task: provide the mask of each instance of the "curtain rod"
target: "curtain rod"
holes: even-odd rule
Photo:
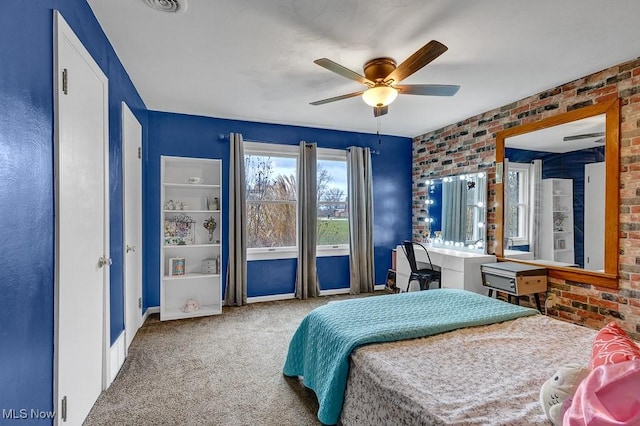
[[[221,141],[225,140],[229,140],[229,136],[222,133],[218,134],[218,139]],[[244,139],[245,142],[249,142],[268,143],[274,143],[272,142],[268,142],[258,141],[254,140]],[[381,151],[370,149],[371,154],[374,155],[379,155]],[[346,151],[350,151],[351,146],[350,148],[349,146],[347,149],[346,147]],[[338,148],[324,148],[326,149],[340,149]],[[324,147],[317,147],[319,148],[323,148]],[[286,145],[288,144],[283,144]]]

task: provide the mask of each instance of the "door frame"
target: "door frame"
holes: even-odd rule
[[[123,187],[122,195],[123,213],[123,291],[124,316],[125,324],[124,330],[125,332],[125,358],[128,354],[129,344],[129,337],[127,334],[128,324],[131,319],[127,313],[129,312],[127,292],[127,283],[128,285],[127,272],[128,258],[126,250],[127,242],[127,213],[126,190],[127,186],[132,184],[127,178],[126,166],[127,158],[127,145],[132,142],[125,139],[125,116],[130,115],[140,127],[141,134],[140,143],[140,150],[142,147],[142,125],[125,102],[126,101],[122,101],[122,121],[121,125],[122,147],[122,165]],[[137,291],[138,297],[142,298],[143,294],[142,289],[142,269],[143,265],[142,252],[142,188],[142,160],[140,157],[140,182],[134,181],[133,184],[140,184],[140,217],[138,218],[139,230],[138,230],[140,238],[138,242],[139,246],[135,249],[138,250],[139,256]],[[140,315],[135,320],[135,324],[134,337],[142,324],[142,309],[140,306]],[[135,300],[136,307],[139,301]]]
[[[108,79],[58,10],[53,10],[53,95],[54,117],[54,209],[55,213],[54,250],[54,357],[53,380],[54,410],[59,414],[55,416],[54,424],[62,423],[61,416],[61,409],[58,405],[59,400],[58,387],[58,364],[60,355],[59,338],[59,317],[60,257],[60,198],[60,128],[59,93],[61,82],[61,72],[58,68],[58,52],[59,40],[63,37],[70,42],[86,62],[103,81],[103,137],[104,163],[103,167],[104,179],[104,212],[105,218],[104,231],[104,256],[110,257],[110,239],[109,230],[110,226],[109,199],[109,116]],[[102,370],[102,390],[105,390],[109,382],[110,345],[110,269],[107,264],[103,269],[103,285]]]

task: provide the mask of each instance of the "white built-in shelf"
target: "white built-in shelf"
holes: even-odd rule
[[[187,280],[191,279],[208,278],[218,277],[219,279],[220,275],[218,274],[209,274],[193,273],[189,273],[184,275],[170,276],[166,275],[162,278],[167,281],[174,280]]]
[[[548,178],[542,180],[541,203],[542,207],[539,232],[540,240],[540,253],[539,258],[548,261],[559,262],[563,264],[575,264],[575,242],[573,192],[573,180],[561,178]]]
[[[179,319],[199,317],[220,314],[222,310],[220,305],[201,305],[199,310],[194,312],[186,313],[179,309],[167,309],[162,317],[162,320],[174,320]]]
[[[162,184],[164,186],[162,187],[170,188],[193,189],[213,189],[220,188],[220,184],[200,184],[178,183],[171,183],[167,182]]]
[[[160,320],[171,320],[220,314],[222,310],[222,277],[220,272],[223,264],[222,253],[222,161],[218,159],[209,159],[161,156],[161,200],[159,208],[161,218],[160,231],[161,240],[160,261]],[[183,275],[170,275],[171,264],[183,264]],[[203,224],[212,217],[217,225],[211,236]],[[200,308],[193,312],[184,312],[185,306],[192,305],[194,300]],[[166,241],[188,241],[196,244],[165,244]],[[188,216],[191,220],[176,226],[182,215]],[[187,183],[195,178],[200,179],[203,183],[195,184]],[[185,208],[168,209],[171,204]],[[209,210],[210,205],[216,210]],[[213,273],[199,273],[205,271]]]
[[[220,247],[221,243],[212,243],[210,244],[195,244],[175,245],[163,245],[163,248],[167,249],[172,248],[193,248],[214,247]]]

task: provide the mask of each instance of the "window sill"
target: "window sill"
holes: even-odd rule
[[[508,242],[509,242],[508,247],[510,249],[512,247],[518,246],[529,245],[529,240],[527,239],[512,239],[510,238]],[[507,248],[507,245],[505,245],[505,248]]]
[[[251,249],[247,253],[247,261],[273,260],[290,259],[295,259],[298,257],[298,253],[297,249],[283,249],[277,248],[275,249]],[[349,247],[340,245],[341,246],[323,246],[317,247],[316,257],[349,256]]]

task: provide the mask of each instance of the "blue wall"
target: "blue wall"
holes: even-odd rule
[[[563,153],[557,153],[534,151],[509,148],[505,148],[505,156],[510,162],[523,163],[529,163],[536,158],[542,160],[542,179],[555,178],[573,179],[574,242],[575,261],[582,269],[584,265],[584,202],[585,180],[585,165],[593,163],[605,161],[604,147],[593,148]],[[519,250],[525,250],[525,247],[518,247]]]
[[[144,105],[85,0],[23,0],[2,2],[3,9],[0,15],[0,203],[0,237],[5,244],[0,263],[0,409],[21,408],[51,410],[53,406],[54,254],[53,133],[53,9],[59,9],[109,79],[111,222],[111,334],[112,342],[123,329],[122,223],[121,122],[121,101],[125,100],[145,127]]]
[[[387,269],[391,266],[391,251],[397,244],[411,235],[411,180],[412,142],[410,138],[382,136],[380,144],[376,135],[292,126],[220,119],[180,114],[149,111],[148,116],[148,138],[143,206],[145,221],[143,232],[145,240],[144,297],[145,307],[159,306],[159,293],[160,271],[159,263],[160,237],[157,231],[160,227],[160,156],[165,155],[210,158],[219,158],[223,160],[223,180],[228,183],[229,140],[227,135],[231,132],[241,133],[245,140],[296,145],[302,140],[318,143],[318,147],[342,149],[352,146],[370,147],[379,153],[372,156],[374,196],[374,252],[376,268],[376,283],[385,283]],[[294,291],[296,259],[248,262],[248,297],[290,293]],[[322,289],[349,288],[349,270],[348,257],[328,257],[318,259],[318,274]],[[227,246],[223,246],[223,277],[226,272]],[[228,186],[224,185],[223,206],[228,206]],[[224,223],[228,223],[228,209],[222,212]],[[228,241],[226,226],[223,230],[223,240]]]

